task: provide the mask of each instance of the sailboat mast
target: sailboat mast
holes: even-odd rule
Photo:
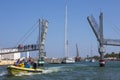
[[[76,43],[76,48],[77,56],[75,57],[79,57],[79,53],[77,44]]]
[[[67,10],[67,0],[66,1],[66,8],[65,21],[65,57],[68,57],[68,22],[67,17],[68,19],[67,15],[68,17]]]
[[[39,18],[39,37],[38,41],[39,39],[38,45],[39,43],[39,60],[41,57],[40,52],[41,54],[40,50],[41,40],[41,22]]]

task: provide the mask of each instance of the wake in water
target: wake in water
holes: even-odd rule
[[[7,71],[2,71],[4,72],[0,72],[0,76],[4,76],[8,74]]]
[[[31,72],[27,73],[22,73],[22,72],[14,76],[21,76],[26,75],[30,75],[43,74],[55,73],[60,72],[65,72],[74,71],[76,69],[74,68],[80,67],[84,67],[89,65],[81,64],[64,64],[62,65],[52,65],[48,67],[44,67],[44,70],[43,68],[42,73],[29,73]],[[3,72],[3,74],[4,74],[4,73]]]
[[[60,72],[69,71],[73,71],[74,67],[75,66],[80,67],[87,66],[89,65],[79,64],[71,64],[73,65],[69,64],[65,64],[62,66],[58,66],[54,67],[56,66],[52,67],[47,67],[43,70],[43,74],[51,73],[56,72]]]
[[[18,74],[14,75],[17,76],[30,75],[43,74],[51,73],[56,72],[58,72],[62,70],[62,66],[60,67],[45,67],[42,71],[42,73],[31,73],[33,72],[26,73],[22,73],[22,72]]]
[[[15,75],[15,76],[19,76],[28,75],[33,75],[40,74],[42,73],[21,73],[23,72],[20,73]]]
[[[50,67],[46,68],[43,70],[43,74],[51,73],[56,72],[58,72],[62,70],[63,66],[58,66],[60,67]]]

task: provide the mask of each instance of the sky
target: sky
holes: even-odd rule
[[[46,38],[45,46],[45,50],[47,55],[47,57],[64,57],[65,55],[64,45],[65,41],[65,10],[66,0],[0,0],[0,48],[7,48],[16,46],[19,41],[25,34],[38,20],[39,19],[47,19],[49,22],[49,26]],[[99,55],[98,51],[98,43],[96,38],[87,20],[87,16],[91,15],[92,14],[95,18],[98,23],[99,21],[99,16],[100,12],[103,12],[104,22],[103,21],[104,31],[104,38],[111,39],[120,39],[119,33],[120,27],[120,4],[119,6],[120,0],[68,0],[68,31],[69,51],[69,56],[74,57],[76,56],[76,45],[77,43],[79,49],[79,53],[81,57],[85,57],[88,55],[90,56]],[[38,36],[38,27],[29,38],[25,40],[25,42],[19,44],[31,44],[36,43]],[[120,47],[117,47],[105,46],[106,53],[111,52],[118,52],[120,51]]]

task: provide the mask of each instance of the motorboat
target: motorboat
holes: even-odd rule
[[[42,73],[43,70],[39,68],[33,69],[35,68],[28,68],[20,67],[12,65],[10,66],[8,66],[7,69],[9,74],[12,75],[16,75],[22,73],[22,74],[35,73]]]
[[[67,64],[68,63],[75,63],[75,60],[72,58],[66,57],[68,58],[64,58],[62,62],[63,63]]]

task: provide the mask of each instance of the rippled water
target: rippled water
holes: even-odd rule
[[[73,64],[46,64],[43,73],[39,74],[32,74],[24,75],[20,74],[16,76],[11,76],[7,75],[7,72],[6,67],[8,66],[0,66],[0,80],[120,80],[120,63],[119,61],[115,61],[113,62],[107,62],[106,66],[104,67],[99,67],[98,62],[93,63],[89,62],[81,62]]]

